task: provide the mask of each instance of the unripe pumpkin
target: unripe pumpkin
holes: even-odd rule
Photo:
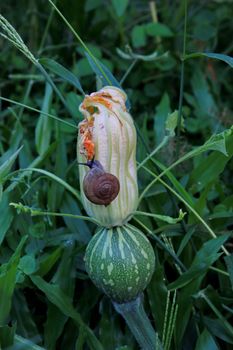
[[[102,228],[93,236],[86,249],[85,260],[86,269],[94,284],[113,300],[118,303],[124,303],[136,299],[139,294],[145,289],[149,282],[153,273],[155,265],[155,257],[153,249],[150,242],[143,233],[132,225],[126,224],[126,225],[109,229],[107,228]]]

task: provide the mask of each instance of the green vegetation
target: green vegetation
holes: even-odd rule
[[[232,164],[233,148],[233,100],[232,96],[233,76],[233,8],[231,0],[185,1],[69,0],[19,0],[1,2],[0,29],[1,68],[0,85],[0,349],[45,350],[138,350],[139,346],[122,317],[120,305],[113,305],[109,298],[96,288],[87,275],[84,264],[85,249],[100,222],[87,216],[81,202],[76,155],[77,125],[83,119],[78,108],[84,96],[106,85],[121,86],[128,96],[127,105],[134,119],[138,134],[137,160],[138,164],[139,206],[129,223],[143,231],[152,244],[156,258],[154,275],[144,294],[144,308],[156,332],[156,347],[166,350],[202,350],[233,349],[233,257],[232,252],[233,202]],[[139,319],[144,312],[142,305],[135,305],[135,313]],[[129,312],[128,319],[135,317]]]

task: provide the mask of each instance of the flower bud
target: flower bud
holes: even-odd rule
[[[103,88],[99,91],[86,96],[79,109],[84,116],[84,120],[79,124],[78,146],[78,162],[85,163],[89,166],[80,166],[80,185],[83,204],[89,216],[96,218],[100,222],[102,226],[109,227],[118,226],[122,225],[130,219],[131,215],[136,209],[138,197],[138,191],[136,167],[136,132],[132,117],[128,112],[125,105],[126,99],[126,94],[119,88],[107,86]],[[112,195],[113,200],[104,205],[102,200],[98,205],[98,200],[92,200],[93,197],[89,197],[84,189],[88,189],[88,186],[92,196],[105,197]],[[117,188],[119,192],[114,195],[111,193]],[[115,188],[111,187],[111,181],[115,183]],[[96,180],[98,177],[98,185]]]

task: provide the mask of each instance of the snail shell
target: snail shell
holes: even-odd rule
[[[117,196],[119,192],[120,188],[120,184],[118,178],[112,174],[105,172],[100,162],[95,160],[86,164],[91,168],[85,176],[83,182],[83,189],[86,196],[91,202],[97,205],[103,205],[108,206]]]

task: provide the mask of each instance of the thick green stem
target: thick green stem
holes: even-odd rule
[[[146,314],[144,309],[141,295],[137,299],[126,303],[120,304],[113,302],[113,304],[116,310],[125,320],[135,338],[143,350],[162,350],[162,345],[158,338],[158,334],[156,333],[149,320]]]

